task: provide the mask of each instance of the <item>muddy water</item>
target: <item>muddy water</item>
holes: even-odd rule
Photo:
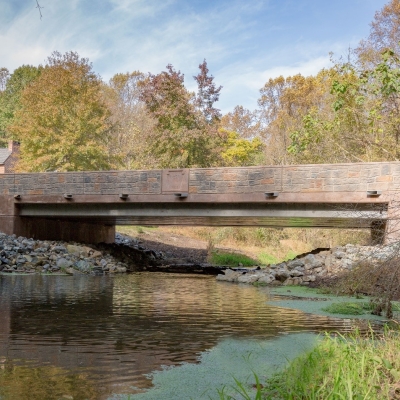
[[[177,366],[183,362],[196,363],[200,354],[228,338],[241,341],[267,340],[292,332],[349,331],[353,325],[352,321],[312,315],[293,310],[266,305],[269,289],[214,281],[215,277],[150,273],[139,273],[114,277],[20,276],[0,276],[0,399],[28,399],[32,400],[53,399],[106,399],[122,393],[134,394],[145,391],[153,385],[147,374],[167,366]]]

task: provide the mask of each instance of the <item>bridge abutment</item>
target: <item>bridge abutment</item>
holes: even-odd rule
[[[41,218],[27,218],[15,216],[0,216],[0,231],[10,235],[14,234],[20,236],[31,238],[38,240],[71,241],[91,244],[104,243],[113,243],[115,240],[115,225],[109,225],[90,223],[79,221],[70,221]]]
[[[108,225],[84,222],[82,221],[70,221],[54,219],[38,218],[32,218],[16,217],[14,223],[14,233],[18,236],[22,236],[30,238],[45,240],[54,240],[71,241],[94,244],[101,243],[113,243],[115,240],[115,225]]]
[[[58,219],[26,217],[21,217],[15,204],[14,197],[9,195],[2,195],[0,198],[0,231],[7,234],[43,240],[54,240],[71,241],[94,244],[99,243],[113,243],[115,239],[115,225],[108,225],[100,223],[90,223],[82,221],[75,221]]]
[[[385,227],[383,244],[389,244],[397,242],[400,242],[400,192],[396,192],[390,196],[388,203],[388,212],[387,219]]]

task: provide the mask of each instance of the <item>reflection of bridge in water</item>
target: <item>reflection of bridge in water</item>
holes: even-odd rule
[[[331,320],[326,317],[311,316],[300,312],[265,306],[267,289],[216,282],[214,278],[141,273],[113,278],[104,277],[18,276],[0,276],[0,368],[6,364],[22,365],[24,360],[31,369],[41,366],[60,368],[64,373],[86,375],[91,384],[107,392],[123,390],[132,386],[149,387],[150,383],[143,375],[166,365],[177,365],[182,362],[196,362],[199,353],[213,347],[224,337],[263,339],[285,332],[338,330],[348,332],[353,324],[350,320]]]
[[[91,242],[114,241],[115,224],[159,225],[163,224],[182,225],[238,226],[373,228],[384,229],[385,222],[391,212],[392,195],[400,189],[400,162],[346,164],[194,169],[141,171],[126,171],[12,174],[0,175],[0,229],[7,233],[43,239],[59,239]]]

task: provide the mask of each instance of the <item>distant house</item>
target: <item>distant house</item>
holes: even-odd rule
[[[9,173],[13,173],[16,163],[18,159],[19,149],[19,142],[9,141],[7,148],[0,148],[0,174]]]

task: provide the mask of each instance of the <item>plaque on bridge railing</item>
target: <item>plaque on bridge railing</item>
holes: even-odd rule
[[[162,170],[162,193],[179,193],[188,192],[189,188],[189,169],[173,169],[169,170]]]

